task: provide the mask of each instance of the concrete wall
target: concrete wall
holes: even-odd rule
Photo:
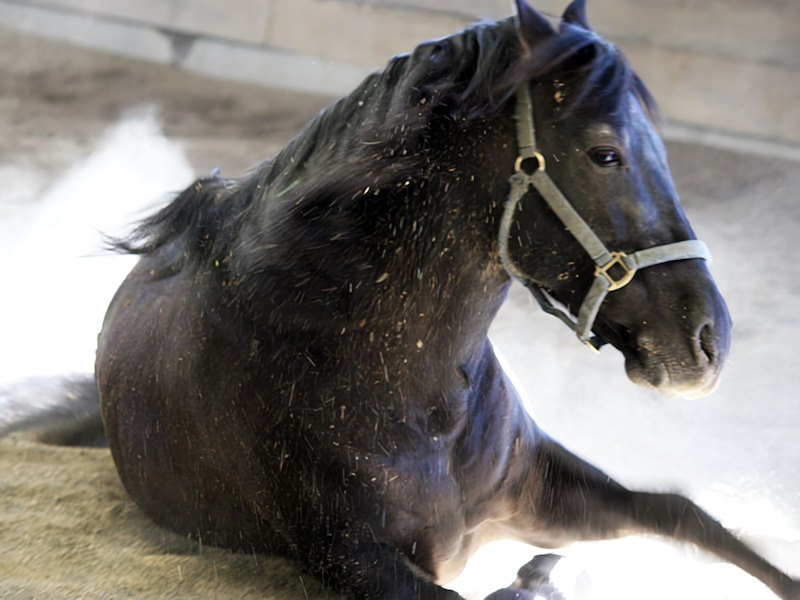
[[[161,62],[168,62],[210,74],[309,91],[339,94],[351,89],[364,74],[383,65],[388,56],[412,49],[420,40],[450,34],[479,17],[505,17],[511,10],[510,0],[223,0],[0,0],[0,23]],[[800,141],[800,0],[594,0],[589,2],[589,18],[596,30],[621,46],[660,102],[664,114],[674,124],[767,140],[795,147]],[[567,0],[535,0],[534,5],[547,14],[559,15]]]

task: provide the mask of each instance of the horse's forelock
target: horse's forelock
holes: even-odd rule
[[[635,74],[623,53],[613,45],[586,28],[568,23],[562,23],[558,34],[545,39],[530,52],[522,55],[519,60],[509,71],[504,84],[507,88],[514,89],[525,81],[556,81],[570,87],[561,98],[559,110],[554,114],[554,118],[561,119],[577,114],[583,114],[599,118],[614,118],[623,105],[622,98],[629,93],[633,93],[652,117],[658,113],[655,101],[640,78]]]

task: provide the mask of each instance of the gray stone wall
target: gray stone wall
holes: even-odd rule
[[[309,91],[336,94],[345,93],[366,73],[383,65],[389,56],[412,49],[420,40],[446,35],[479,18],[499,18],[511,13],[511,0],[0,0],[0,23],[161,62],[169,62],[210,74]],[[589,0],[589,18],[596,30],[622,47],[659,102],[664,115],[673,124],[795,145],[800,143],[800,0]],[[559,15],[567,1],[537,0],[533,5],[548,14]]]

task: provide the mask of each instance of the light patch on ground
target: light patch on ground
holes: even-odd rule
[[[92,371],[96,340],[106,308],[115,290],[133,264],[131,257],[101,256],[101,233],[120,234],[130,222],[143,216],[144,210],[166,200],[165,192],[180,190],[191,181],[192,172],[181,148],[163,135],[152,110],[144,110],[111,128],[96,149],[43,191],[38,199],[20,203],[19,193],[41,191],[42,183],[29,178],[10,188],[11,198],[0,198],[0,205],[13,200],[14,211],[0,220],[0,270],[4,281],[0,298],[0,330],[4,339],[0,349],[0,381],[13,381],[25,376]]]

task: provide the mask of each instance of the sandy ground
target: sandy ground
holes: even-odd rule
[[[10,440],[0,443],[0,523],[3,560],[0,569],[0,598],[265,598],[284,599],[329,597],[316,581],[287,561],[260,555],[236,554],[215,548],[201,546],[193,541],[153,526],[128,497],[121,485],[108,452],[103,450],[63,448]]]
[[[664,401],[634,387],[624,376],[621,357],[608,349],[596,357],[581,347],[558,322],[538,313],[522,289],[515,289],[493,328],[493,339],[512,367],[538,421],[557,438],[631,487],[685,492],[749,540],[774,562],[800,577],[800,456],[797,355],[792,344],[800,328],[794,309],[800,293],[800,252],[794,244],[800,222],[800,170],[796,163],[681,143],[668,144],[676,184],[695,228],[716,256],[712,268],[736,322],[733,352],[722,387],[710,398],[694,402]],[[279,149],[326,100],[213,81],[161,67],[114,58],[0,30],[0,267],[5,277],[0,296],[0,383],[31,374],[90,370],[95,336],[107,301],[130,263],[122,259],[87,259],[99,241],[95,230],[114,229],[169,192],[181,189],[193,176],[220,167],[225,174],[239,173]],[[149,524],[125,496],[105,450],[54,449],[21,441],[4,441],[0,453],[0,597],[88,597],[325,597],[312,580],[281,561],[202,548]],[[568,551],[574,571],[586,571],[597,583],[597,598],[755,599],[772,597],[756,581],[689,549],[636,538],[616,542],[578,545]],[[512,580],[516,568],[532,556],[531,548],[506,545],[483,552],[453,586],[475,598]]]

